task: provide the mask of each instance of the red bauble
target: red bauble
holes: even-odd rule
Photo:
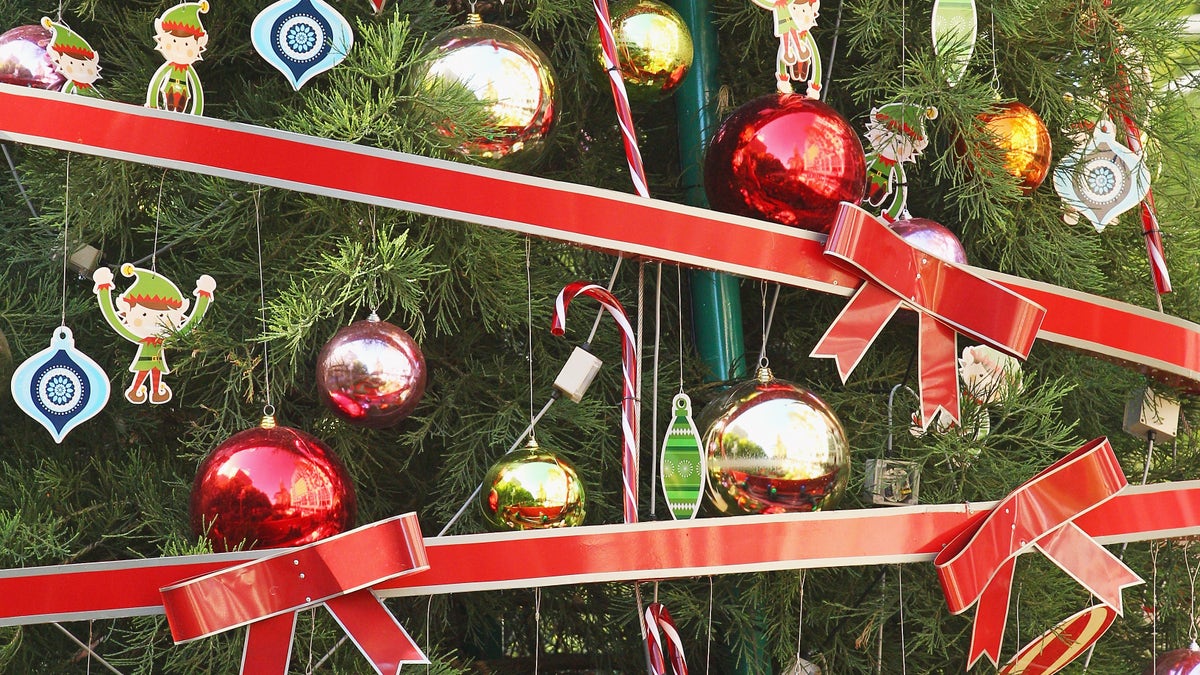
[[[289,427],[271,426],[265,421],[263,426],[237,433],[216,448],[201,464],[192,488],[189,507],[192,531],[207,537],[217,552],[232,550],[244,542],[247,548],[261,549],[304,545],[338,534],[352,527],[356,513],[356,495],[346,469],[328,447],[311,435]]]
[[[922,251],[945,261],[963,264],[967,263],[966,253],[960,241],[949,229],[933,220],[924,218],[902,218],[891,223],[890,227],[909,244]]]
[[[863,199],[866,183],[865,160],[862,145],[853,129],[833,108],[822,102],[798,95],[774,94],[756,99],[740,107],[721,124],[707,151],[705,162],[705,189],[712,208],[729,213],[753,217],[820,232],[831,230],[840,201],[858,203]]]
[[[58,71],[46,51],[52,37],[51,31],[40,25],[25,25],[13,28],[0,35],[0,83],[4,83],[50,90],[58,90],[65,82],[65,78]]]
[[[1200,647],[1194,641],[1188,648],[1178,649],[1157,656],[1151,665],[1145,669],[1143,675],[1200,675]]]
[[[1049,132],[1040,118],[1028,105],[1013,101],[997,105],[995,113],[985,113],[978,116],[978,120],[993,134],[995,146],[1003,153],[1003,164],[1006,172],[1020,180],[1020,186],[1024,194],[1031,194],[1045,179],[1051,165],[1052,148]]]
[[[374,316],[370,319],[356,322],[339,330],[319,353],[316,369],[318,391],[322,401],[339,417],[353,424],[376,428],[387,427],[398,423],[410,414],[423,396],[426,382],[426,365],[422,352],[407,332]]]

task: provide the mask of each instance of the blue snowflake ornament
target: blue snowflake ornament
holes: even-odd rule
[[[251,38],[256,51],[269,63],[283,73],[297,91],[311,78],[338,65],[347,55],[353,43],[351,27],[344,17],[323,0],[280,0],[258,14],[251,26]]]
[[[53,333],[50,346],[26,360],[16,370],[11,381],[11,392],[19,408],[48,430],[57,443],[61,443],[69,432],[101,411],[109,399],[110,385],[106,373],[88,356],[75,348],[72,332],[64,326],[59,326]]]

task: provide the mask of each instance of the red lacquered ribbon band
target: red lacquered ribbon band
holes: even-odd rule
[[[951,612],[957,614],[978,603],[967,667],[984,655],[997,664],[1007,615],[1014,564],[1018,554],[1035,547],[1119,615],[1122,611],[1121,589],[1143,582],[1141,578],[1075,524],[1075,519],[1109,501],[1128,484],[1107,438],[1098,438],[1075,450],[1016,489],[983,518],[958,533],[933,561]]]
[[[643,617],[649,661],[650,675],[668,675],[668,662],[672,675],[687,675],[688,671],[681,638],[671,616],[665,606],[656,602],[647,606]],[[669,661],[664,659],[663,650],[665,646]]]
[[[417,516],[411,513],[378,522],[317,542],[162,588],[162,600],[175,643],[199,639],[242,626],[249,626],[241,673],[286,674],[297,611],[324,604],[378,673],[394,675],[404,663],[426,663],[425,657],[415,643],[369,588],[376,584],[429,568]]]
[[[835,359],[840,376],[846,380],[885,325],[902,305],[918,311],[920,327],[920,383],[922,426],[926,428],[940,409],[958,422],[959,414],[955,335],[956,331],[1020,359],[1027,357],[1046,313],[1045,308],[994,282],[914,248],[883,223],[858,206],[842,202],[823,254],[865,280],[810,355]]]

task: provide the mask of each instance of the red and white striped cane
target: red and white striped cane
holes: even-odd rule
[[[688,671],[682,641],[677,629],[667,609],[660,603],[654,602],[646,608],[643,619],[650,662],[650,675],[668,675],[667,664],[663,657],[663,647],[665,646],[670,660],[671,672],[675,675],[687,675]]]
[[[626,153],[628,164],[635,189],[640,196],[649,198],[649,190],[631,113],[629,100],[619,66],[619,61],[615,38],[612,28],[607,0],[593,0],[602,50],[603,64],[609,79]]]
[[[551,330],[554,335],[561,336],[565,333],[567,307],[576,296],[585,295],[598,301],[617,323],[622,335],[623,394],[622,404],[624,523],[638,523],[637,503],[639,450],[638,445],[639,435],[635,384],[637,380],[636,337],[621,303],[605,287],[587,282],[573,282],[565,287],[557,297]]]

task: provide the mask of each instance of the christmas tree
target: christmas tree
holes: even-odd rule
[[[7,396],[0,398],[0,569],[211,553],[211,539],[194,532],[188,505],[198,467],[221,443],[259,423],[269,405],[278,423],[318,437],[345,466],[357,498],[356,526],[415,511],[426,538],[488,531],[475,489],[555,394],[552,384],[575,346],[586,341],[605,365],[580,402],[559,398],[534,425],[537,444],[572,464],[586,490],[586,526],[622,523],[622,331],[606,318],[589,334],[596,303],[579,298],[565,339],[549,332],[559,290],[579,279],[612,288],[642,340],[640,520],[670,520],[668,505],[651,478],[679,388],[690,392],[697,414],[767,359],[774,375],[812,390],[826,402],[844,426],[853,467],[839,509],[867,509],[866,460],[903,460],[919,468],[922,505],[998,500],[1091,438],[1107,435],[1131,484],[1196,478],[1194,380],[1153,380],[1128,363],[1039,339],[1016,375],[1009,370],[985,396],[963,396],[960,424],[912,434],[919,362],[916,324],[905,311],[886,326],[845,383],[828,360],[807,358],[846,303],[844,296],[640,259],[437,216],[158,166],[6,141],[0,184],[0,328],[8,342],[0,357],[7,378],[63,325],[112,382],[109,404],[58,442]],[[777,36],[783,4],[678,2],[696,45],[691,73],[670,96],[634,96],[633,121],[651,197],[704,207],[703,149],[730,112],[785,85],[817,95],[866,139],[869,125],[928,143],[887,186],[906,195],[906,213],[943,223],[960,240],[970,265],[1200,321],[1200,223],[1193,184],[1200,148],[1194,89],[1199,54],[1186,29],[1193,2],[1014,0],[977,4],[977,36],[958,32],[934,49],[931,3],[881,0],[824,3],[808,35],[820,62],[797,74]],[[189,106],[206,117],[635,194],[622,132],[594,34],[596,12],[588,3],[521,0],[505,3],[413,0],[339,3],[354,36],[344,60],[296,88],[251,44],[251,28],[265,3],[214,0],[168,16],[169,2],[82,0],[61,3],[0,2],[0,29],[52,24],[60,52],[84,64],[98,51],[103,72],[94,89],[107,101]],[[637,672],[647,667],[638,609],[654,600],[670,608],[693,672],[746,673],[880,673],[955,673],[964,671],[972,619],[949,613],[933,564],[916,562],[529,588],[391,598],[385,604],[430,659],[430,672]],[[1172,291],[1155,286],[1140,209],[1134,208],[1097,231],[1086,218],[1067,219],[1052,176],[1036,187],[1025,185],[982,122],[1016,100],[1045,122],[1056,166],[1105,119],[1126,146],[1143,146]],[[49,623],[0,628],[0,670],[13,673],[91,673],[101,658],[122,673],[236,672],[243,650],[243,630],[175,646],[165,617],[156,615],[61,624],[75,639]],[[536,42],[556,76],[555,130],[536,132],[522,149],[492,125],[492,111],[458,87],[430,86],[430,51],[473,11]],[[1148,583],[1125,590],[1125,611],[1095,649],[1062,672],[1128,674],[1196,638],[1195,581],[1200,552],[1189,540],[1155,540],[1108,547]],[[401,423],[376,429],[334,415],[319,394],[319,354],[339,330],[372,314],[409,332],[429,371],[419,403]],[[1018,560],[1004,646],[1005,657],[1092,602],[1088,591],[1042,555]],[[304,610],[295,628],[290,672],[372,672],[328,612]],[[132,318],[100,308],[135,285],[181,315],[165,348],[170,369],[138,366],[158,352],[123,336]],[[1123,432],[1123,412],[1147,385],[1182,403],[1178,434],[1167,444]],[[203,56],[171,75],[163,35],[194,41]],[[182,102],[156,98],[162,86],[159,74],[185,82]],[[273,158],[292,166],[315,163],[311,156]],[[355,183],[389,182],[364,172]]]

